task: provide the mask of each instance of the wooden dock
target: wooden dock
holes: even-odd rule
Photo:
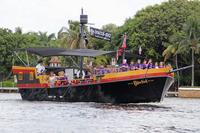
[[[186,98],[200,98],[200,89],[198,86],[197,88],[193,87],[180,87],[178,91],[179,91],[179,97]]]
[[[166,95],[168,97],[178,97],[178,92],[176,91],[168,91]]]
[[[16,87],[0,87],[0,93],[18,93],[18,88]]]

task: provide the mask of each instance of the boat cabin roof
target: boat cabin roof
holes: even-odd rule
[[[17,49],[14,51],[28,51],[26,52],[30,53],[44,57],[55,56],[75,56],[90,57],[94,57],[102,55],[109,54],[113,53],[115,51],[104,51],[100,50],[86,49],[72,49],[58,48],[54,48],[40,47],[36,47],[34,48],[27,48]]]

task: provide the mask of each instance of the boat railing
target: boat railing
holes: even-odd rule
[[[95,68],[93,74],[96,75],[102,75],[110,73],[114,73],[125,72],[139,70],[155,69],[160,69],[158,68],[149,68],[141,69],[143,68],[136,69],[132,69],[125,67],[117,67],[113,68]],[[163,66],[162,68],[164,68]]]

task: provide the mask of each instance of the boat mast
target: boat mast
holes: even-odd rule
[[[81,49],[85,49],[86,47],[85,41],[84,38],[84,24],[87,24],[88,23],[88,19],[87,15],[84,15],[83,12],[83,8],[81,9],[80,22],[80,45],[79,45]],[[83,57],[79,57],[81,58],[80,61],[80,77],[82,77],[83,73],[82,75],[83,65]]]

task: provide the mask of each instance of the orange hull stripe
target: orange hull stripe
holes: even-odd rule
[[[25,67],[17,66],[13,66],[12,69],[13,74],[17,74],[21,72],[24,73],[28,73],[37,71],[36,70],[36,68],[34,67]]]
[[[128,80],[135,80],[143,78],[158,77],[165,77],[170,76],[168,77],[173,77],[173,74],[161,73],[155,73],[151,74],[147,74],[145,77],[145,74],[139,75],[128,76],[124,77],[119,77],[106,79],[102,79],[99,83],[98,81],[98,84],[101,83],[105,83],[114,82]],[[26,89],[31,88],[48,88],[48,84],[44,83],[46,84],[39,84],[35,83],[37,84],[18,84],[17,87],[22,88],[28,88]],[[97,82],[95,81],[89,83],[85,82],[81,83],[72,85],[72,86],[87,85],[97,84]],[[63,87],[65,86],[60,86]]]

